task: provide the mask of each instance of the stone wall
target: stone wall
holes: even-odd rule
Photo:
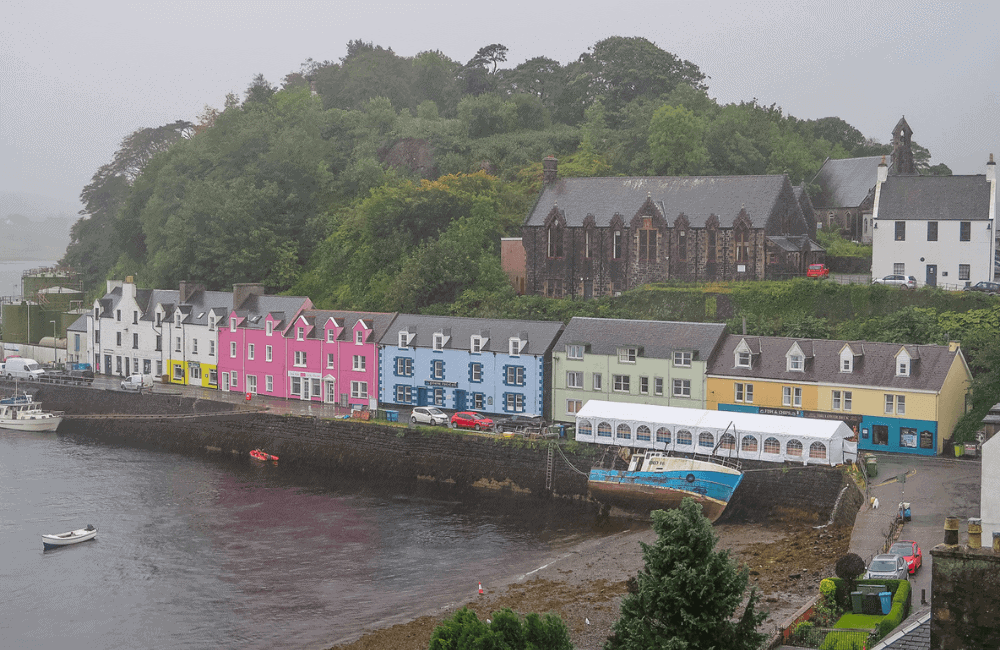
[[[785,516],[813,518],[818,524],[826,524],[833,513],[834,505],[838,505],[834,523],[852,525],[863,498],[851,479],[839,468],[834,467],[782,465],[778,467],[763,463],[744,463],[744,478],[720,519],[719,523],[758,523]],[[846,484],[849,488],[838,504],[838,497]]]
[[[232,403],[182,396],[178,394],[156,393],[162,386],[156,385],[153,391],[129,392],[68,385],[53,385],[19,382],[18,391],[25,390],[34,396],[34,400],[42,402],[45,410],[63,411],[69,415],[96,414],[147,415],[176,415],[196,413],[212,413],[232,411],[240,407]],[[13,392],[14,384],[0,380],[0,392],[6,395]]]
[[[971,549],[963,545],[952,546],[941,544],[931,550],[932,561],[931,647],[937,650],[964,650],[996,648],[1000,627],[1000,555],[989,548]]]

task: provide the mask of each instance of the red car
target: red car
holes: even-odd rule
[[[916,570],[922,565],[922,553],[920,548],[916,542],[911,540],[899,540],[890,547],[889,554],[902,556],[906,562],[910,574],[915,574]]]
[[[462,412],[456,412],[451,419],[451,428],[469,428],[477,430],[489,430],[493,428],[494,424],[494,420],[475,412],[466,411]]]
[[[812,278],[828,278],[830,271],[824,264],[809,264],[807,271],[806,276]]]

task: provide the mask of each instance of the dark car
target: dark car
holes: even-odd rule
[[[1000,295],[1000,283],[985,281],[981,281],[973,285],[965,286],[963,291],[971,291],[987,293],[989,295]]]
[[[491,430],[494,424],[493,420],[479,413],[468,411],[461,411],[456,413],[451,417],[450,426],[453,428],[468,428],[478,430]]]
[[[533,415],[513,415],[506,418],[500,419],[496,421],[496,430],[499,432],[515,432],[522,433],[529,432],[540,433],[545,424],[542,417]]]

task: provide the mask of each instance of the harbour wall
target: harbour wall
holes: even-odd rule
[[[604,451],[561,439],[558,449],[550,448],[549,440],[529,440],[435,428],[413,429],[369,422],[266,413],[238,404],[155,392],[140,394],[72,386],[42,386],[35,394],[46,409],[65,411],[67,416],[58,432],[84,436],[104,443],[146,447],[188,454],[231,454],[245,457],[252,449],[261,448],[280,457],[280,465],[368,477],[385,482],[431,480],[463,488],[489,488],[545,497],[552,496],[582,502],[587,502],[587,473]],[[829,517],[839,524],[852,525],[863,498],[852,481],[839,468],[753,463],[719,522],[736,523],[765,521],[785,515],[826,523]]]

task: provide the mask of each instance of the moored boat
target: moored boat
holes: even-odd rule
[[[0,428],[27,431],[55,431],[62,420],[61,412],[42,411],[40,403],[34,401],[31,395],[27,392],[7,398],[0,399]]]
[[[250,452],[250,456],[256,460],[267,461],[278,461],[278,456],[266,453],[259,449],[255,449]]]
[[[45,534],[41,535],[44,549],[50,549],[75,544],[93,539],[97,536],[98,529],[89,523],[85,528],[75,530],[59,534],[47,535]]]
[[[628,470],[619,470],[595,468],[590,471],[588,484],[592,497],[600,502],[617,505],[633,510],[637,508],[666,509],[679,507],[683,498],[690,497],[702,504],[704,515],[713,522],[720,517],[744,475],[738,468],[712,462],[672,456],[656,451],[635,454],[631,457]]]

